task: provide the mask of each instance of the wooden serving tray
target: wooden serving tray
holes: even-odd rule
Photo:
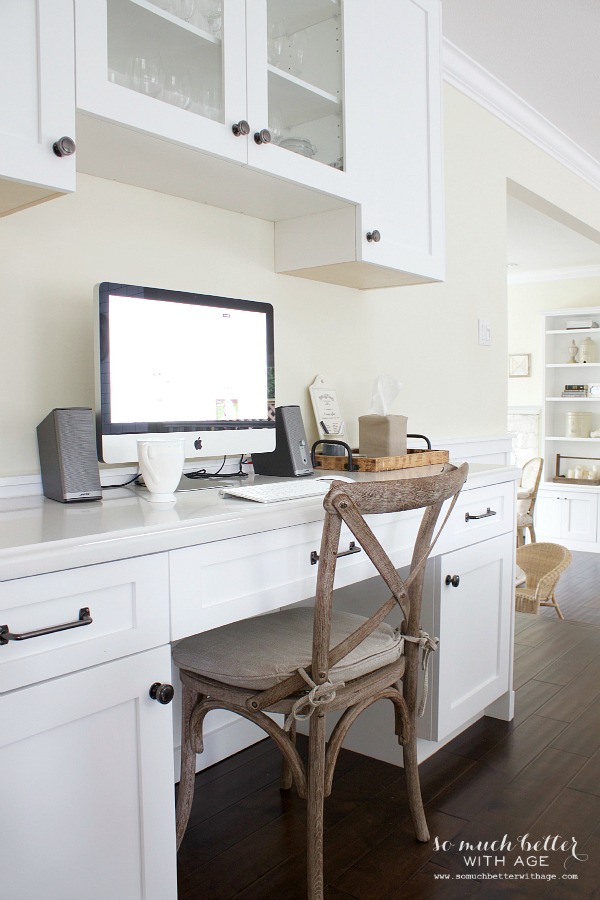
[[[368,457],[352,454],[353,464],[357,467],[357,471],[368,472],[377,472],[392,471],[415,467],[447,463],[449,459],[449,452],[442,450],[425,450],[409,449],[406,455],[386,457]],[[320,454],[315,454],[315,460],[318,467],[327,470],[346,470],[348,462],[347,456],[336,456]]]
[[[600,479],[586,479],[568,478],[565,476],[556,476],[551,479],[555,483],[561,483],[585,485],[590,485],[595,486],[600,485]]]

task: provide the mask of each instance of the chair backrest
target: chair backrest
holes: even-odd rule
[[[374,630],[398,604],[404,616],[402,633],[419,636],[423,579],[427,559],[467,478],[468,467],[466,463],[458,468],[450,466],[437,475],[381,482],[334,482],[324,501],[326,513],[319,557],[315,610],[312,671],[315,682],[326,679],[329,668],[342,659]],[[339,541],[342,522],[352,532],[391,592],[391,597],[354,632],[334,648],[329,647],[332,599]],[[409,576],[403,580],[363,516],[422,509],[423,513],[414,544]],[[452,497],[452,503],[434,539],[433,533],[444,502]]]
[[[561,545],[547,542],[537,542],[518,547],[516,551],[516,563],[526,575],[526,588],[535,591],[540,600],[547,599],[552,593],[561,575],[571,563],[572,557],[570,551]]]
[[[316,685],[327,683],[329,670],[370,635],[398,603],[403,613],[402,633],[419,637],[421,602],[425,563],[455,503],[468,475],[467,463],[457,467],[448,464],[438,475],[376,482],[348,482],[334,481],[324,500],[325,516],[319,555],[313,629],[313,651],[310,675]],[[330,649],[330,639],[333,593],[340,534],[342,523],[346,524],[376,568],[391,592],[391,597],[342,642]],[[410,572],[405,581],[401,579],[394,565],[365,520],[363,516],[422,509],[423,513],[413,547]],[[253,709],[264,709],[295,692],[306,689],[306,683],[300,674],[296,674],[254,696],[246,703]],[[407,677],[411,692],[416,696],[418,645],[410,642],[407,649]],[[449,498],[451,502],[435,538],[433,533],[443,505]]]
[[[518,512],[522,514],[525,513],[533,514],[543,466],[543,458],[537,457],[531,459],[525,463],[522,469],[522,473],[520,483],[520,489],[528,494],[527,500],[518,501]],[[526,509],[526,503],[528,504]]]

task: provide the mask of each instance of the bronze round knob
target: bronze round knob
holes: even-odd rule
[[[63,136],[56,141],[53,145],[53,151],[57,157],[67,157],[72,155],[75,153],[76,147],[74,140],[67,136]]]
[[[172,685],[165,683],[156,682],[150,687],[149,696],[153,699],[164,705],[168,704],[173,700],[174,694],[174,689]]]
[[[460,583],[460,575],[447,575],[445,579],[445,584],[448,586],[458,587]]]
[[[371,232],[367,232],[366,236],[367,242],[378,242],[382,239],[380,233],[378,230],[374,230]]]
[[[261,131],[254,134],[254,141],[258,144],[266,144],[271,142],[271,136],[270,132],[266,129],[262,129]]]
[[[240,136],[244,136],[248,135],[250,131],[250,127],[247,121],[242,119],[238,122],[232,125],[232,132],[236,137]]]

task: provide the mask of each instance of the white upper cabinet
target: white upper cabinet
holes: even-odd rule
[[[356,187],[358,204],[353,210],[341,210],[301,219],[279,222],[276,228],[276,271],[362,288],[407,284],[444,279],[444,242],[441,115],[440,1],[432,0],[345,0],[343,7],[345,67],[345,169]]]
[[[75,111],[73,25],[73,6],[71,0],[20,0],[0,3],[0,154],[0,216],[10,213],[75,189]]]
[[[300,4],[285,0],[83,0],[76,0],[77,102],[81,140],[79,170],[270,219],[338,208],[355,197],[343,170],[343,127],[341,21],[340,0],[313,0]]]

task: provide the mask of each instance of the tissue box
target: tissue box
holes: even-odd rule
[[[399,415],[381,415],[371,414],[359,417],[359,452],[363,455],[369,457],[401,456],[407,454],[407,417]]]

